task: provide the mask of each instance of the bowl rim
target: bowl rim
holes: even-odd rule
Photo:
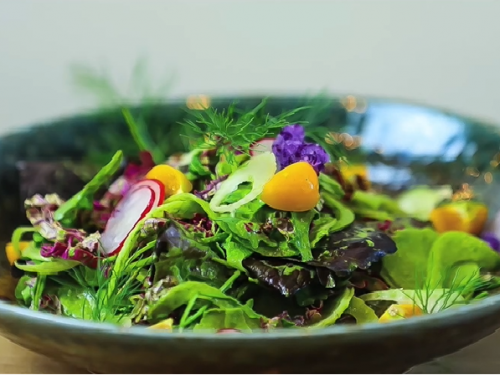
[[[335,325],[319,329],[310,328],[286,329],[278,329],[268,332],[257,332],[249,334],[220,334],[197,331],[171,332],[159,330],[152,330],[139,326],[126,327],[110,323],[103,323],[50,314],[36,311],[4,301],[0,301],[0,320],[6,318],[11,321],[18,320],[37,325],[42,325],[46,328],[68,329],[82,333],[98,333],[113,336],[128,336],[132,338],[151,340],[189,339],[204,340],[245,341],[259,339],[273,340],[274,339],[334,336],[339,337],[373,334],[382,335],[397,331],[402,327],[406,333],[410,330],[419,330],[423,328],[453,326],[500,310],[500,293],[470,304],[455,307],[436,313],[390,322],[390,324],[377,322],[357,325]],[[352,93],[326,93],[325,96],[340,102],[344,97],[353,96],[364,99],[369,103],[398,104],[424,108],[435,111],[470,122],[477,122],[489,127],[498,127],[494,122],[460,113],[446,108],[410,99],[385,97],[381,96]],[[31,128],[62,124],[71,120],[97,117],[101,114],[117,111],[118,107],[111,107],[84,113],[78,113],[41,121],[34,125],[20,126],[16,131],[0,134],[0,138],[18,135],[28,132]],[[237,99],[241,102],[261,99],[267,97],[272,101],[281,102],[292,100],[306,99],[307,95],[288,95],[276,93],[268,95],[260,95],[256,94],[235,96],[209,95],[215,103],[231,102]],[[151,103],[160,107],[167,107],[184,105],[189,95],[169,98],[168,101]],[[130,105],[133,110],[140,109],[144,105]]]
[[[388,323],[373,323],[350,325],[335,325],[319,329],[307,327],[294,329],[276,329],[269,332],[258,332],[246,334],[218,334],[213,332],[195,331],[171,332],[160,330],[152,330],[142,326],[125,327],[111,323],[103,323],[45,313],[31,310],[25,307],[14,305],[5,301],[0,301],[0,319],[21,320],[37,325],[42,325],[47,329],[54,328],[111,335],[127,336],[139,339],[176,339],[183,338],[187,339],[204,340],[209,339],[247,341],[247,340],[262,339],[302,338],[306,337],[315,338],[327,336],[346,336],[374,334],[384,334],[393,333],[402,329],[406,332],[410,330],[421,330],[422,328],[454,326],[463,322],[472,320],[483,315],[489,315],[499,310],[500,302],[500,293],[471,304],[454,307],[437,313],[424,315],[407,319],[398,320]]]

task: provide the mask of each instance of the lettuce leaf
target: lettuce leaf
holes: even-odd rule
[[[367,269],[372,263],[380,261],[386,255],[396,252],[396,245],[390,237],[382,232],[364,227],[358,224],[354,224],[345,230],[331,234],[330,236],[320,241],[317,246],[313,251],[314,260],[306,263],[318,267],[324,267],[333,271],[337,276],[342,277],[349,276],[356,268]]]

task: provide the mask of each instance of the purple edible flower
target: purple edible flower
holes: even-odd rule
[[[306,143],[304,128],[300,125],[291,125],[283,128],[282,132],[277,136],[275,141],[272,146],[272,150],[277,160],[279,170],[283,169],[292,164],[303,161],[308,163],[313,167],[317,174],[323,171],[326,163],[330,161],[329,155],[326,152],[319,144]]]
[[[500,251],[500,241],[495,235],[495,234],[488,232],[481,234],[481,239],[487,243],[492,249],[496,251]]]

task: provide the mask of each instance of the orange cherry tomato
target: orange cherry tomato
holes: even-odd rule
[[[277,210],[293,212],[303,212],[313,209],[318,203],[320,198],[318,177],[312,166],[306,162],[297,162],[287,167],[275,174],[269,182],[264,186],[261,198],[264,203]]]
[[[180,193],[186,193],[190,192],[193,188],[191,183],[183,173],[176,169],[170,166],[165,164],[161,164],[154,167],[149,171],[145,177],[147,179],[154,179],[161,182],[165,188],[165,196],[168,197]]]
[[[456,201],[438,207],[433,210],[430,215],[430,219],[436,231],[440,233],[451,231],[460,231],[475,235],[479,235],[483,229],[488,217],[488,208],[483,204],[471,201]]]
[[[6,251],[6,255],[10,265],[13,265],[16,261],[20,259],[22,255],[22,251],[24,251],[30,244],[31,243],[27,241],[23,241],[19,243],[19,248],[21,251],[21,253],[18,253],[14,248],[13,244],[9,242],[6,246],[5,251]]]

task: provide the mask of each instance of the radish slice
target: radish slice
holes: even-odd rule
[[[140,181],[134,184],[129,191],[119,203],[114,210],[108,222],[100,240],[103,253],[107,256],[114,255],[120,251],[126,239],[137,223],[142,219],[153,209],[163,203],[165,196],[165,190],[163,185],[157,180],[150,179]]]
[[[272,146],[275,140],[275,138],[265,138],[252,144],[250,148],[250,155],[253,156],[261,154],[267,152],[272,152]]]

